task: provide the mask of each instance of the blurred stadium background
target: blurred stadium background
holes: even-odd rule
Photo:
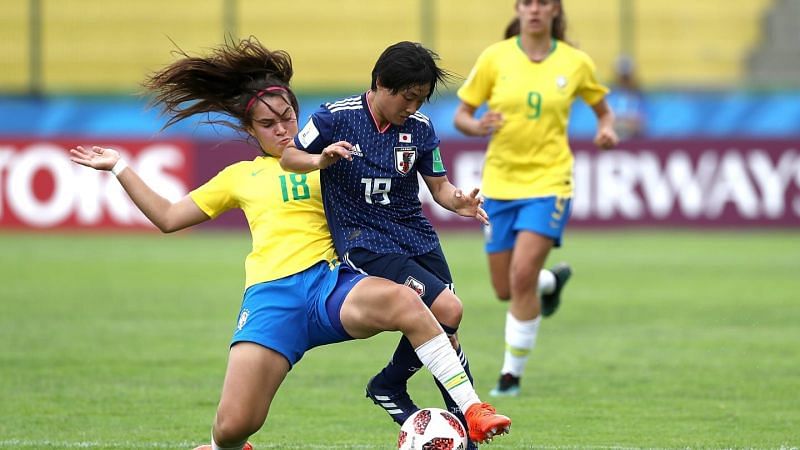
[[[0,227],[128,226],[137,214],[107,203],[69,207],[76,196],[67,159],[42,156],[76,143],[98,143],[125,147],[137,163],[142,152],[152,154],[150,168],[173,196],[214,174],[222,162],[250,156],[249,149],[235,142],[223,152],[210,150],[223,141],[237,140],[232,131],[188,121],[162,132],[163,119],[138,95],[143,77],[173,60],[176,46],[190,53],[201,53],[229,37],[256,36],[269,47],[289,50],[296,64],[295,87],[301,97],[301,118],[324,101],[367,89],[373,62],[385,46],[400,40],[419,40],[440,53],[444,66],[464,77],[483,47],[498,39],[513,13],[512,5],[478,0],[375,1],[366,9],[361,1],[297,1],[279,5],[259,0],[143,0],[133,3],[111,0],[3,0],[0,4],[0,134],[7,155],[0,172],[6,185]],[[589,143],[596,126],[589,108],[577,101],[570,123],[578,186],[573,224],[594,226],[643,225],[796,226],[800,217],[797,144],[800,133],[800,2],[793,0],[707,0],[683,7],[669,0],[571,0],[566,3],[570,40],[595,58],[600,78],[614,89],[609,99],[622,119],[634,115],[642,124],[615,152],[599,154]],[[462,185],[476,184],[484,141],[461,137],[451,124],[458,81],[422,109],[436,124],[456,183]],[[432,211],[443,227],[465,225],[451,216]],[[618,84],[620,71],[631,71],[637,83],[631,88]]]
[[[132,165],[162,193],[176,199],[232,161],[252,157],[254,150],[229,130],[190,120],[163,131],[164,118],[148,107],[138,85],[148,73],[172,61],[174,48],[200,54],[229,37],[257,36],[267,47],[286,49],[294,58],[302,118],[324,101],[367,90],[373,62],[386,46],[400,40],[417,40],[438,51],[445,67],[465,77],[481,49],[500,38],[513,13],[513,0],[292,0],[0,0],[0,359],[0,448],[186,448],[206,438],[224,367],[224,353],[241,283],[241,262],[249,246],[240,213],[227,214],[207,227],[232,229],[235,233],[186,233],[176,238],[155,234],[109,176],[72,166],[65,151],[75,144],[113,146],[125,150]],[[600,153],[590,143],[596,126],[589,108],[577,101],[569,124],[576,158],[576,198],[565,246],[552,257],[570,259],[577,269],[567,309],[542,334],[530,383],[533,402],[499,404],[523,424],[494,448],[796,448],[800,444],[799,371],[800,210],[800,0],[565,0],[569,39],[595,59],[600,79],[612,87],[611,102],[621,116],[631,114],[643,123],[614,150]],[[294,372],[273,408],[277,415],[255,439],[262,448],[326,448],[391,448],[392,426],[362,399],[342,410],[361,393],[365,379],[390,353],[394,336],[328,352],[312,352]],[[424,192],[427,211],[441,231],[467,308],[464,337],[483,393],[497,374],[504,305],[493,303],[477,226],[433,207]],[[464,138],[451,126],[459,80],[422,108],[436,125],[452,181],[465,188],[478,183],[484,140]],[[342,389],[318,386],[317,376],[333,365],[341,369],[329,381]],[[638,84],[629,90],[620,84],[619,74],[631,68]],[[330,402],[321,404],[303,394],[308,387]],[[351,433],[357,425],[372,431],[367,437]],[[342,357],[358,362],[341,368]]]

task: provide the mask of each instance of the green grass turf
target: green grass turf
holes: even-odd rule
[[[571,261],[575,274],[566,290],[561,310],[543,323],[518,399],[498,399],[494,405],[514,419],[513,432],[485,448],[791,448],[800,445],[800,232],[580,232],[567,233],[564,249],[554,251],[549,262]],[[114,235],[57,235],[0,233],[0,448],[189,448],[207,442],[226,363],[227,347],[241,298],[244,259],[250,245],[246,234]],[[292,370],[277,396],[265,427],[251,439],[257,448],[392,449],[397,429],[363,394],[364,382],[387,361],[399,334],[385,334],[376,338],[314,349]],[[444,244],[465,309],[461,338],[470,359],[478,391],[487,400],[501,363],[505,306],[493,299],[479,235],[444,235]],[[409,389],[421,406],[441,406],[428,372],[413,378]]]

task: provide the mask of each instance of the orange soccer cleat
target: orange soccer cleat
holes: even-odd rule
[[[468,424],[470,440],[482,443],[490,442],[494,436],[501,435],[509,432],[511,425],[511,419],[503,415],[497,414],[495,408],[487,403],[476,403],[468,408],[465,415]]]

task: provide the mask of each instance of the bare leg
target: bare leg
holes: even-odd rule
[[[284,356],[272,350],[254,343],[242,342],[231,347],[223,389],[213,428],[213,436],[216,443],[223,447],[233,447],[244,443],[248,437],[258,431],[265,422],[272,401],[279,387],[291,367]]]
[[[538,284],[539,274],[553,245],[552,239],[532,232],[523,231],[518,234],[511,259],[509,275],[511,294],[511,302],[509,309],[512,315],[519,320],[531,320],[539,316],[541,307],[537,288]]]
[[[531,352],[534,348],[539,327],[541,311],[541,304],[539,294],[539,280],[544,263],[554,242],[549,238],[531,232],[523,231],[518,233],[513,251],[490,254],[489,258],[493,284],[498,294],[507,295],[511,300],[506,318],[504,362],[498,384],[490,393],[494,396],[516,396],[519,392],[519,381]]]
[[[510,273],[511,260],[512,254],[512,250],[507,250],[488,254],[488,258],[491,280],[493,288],[498,299],[504,301],[511,300]]]
[[[414,291],[407,287],[379,278],[369,277],[359,282],[349,293],[341,309],[340,316],[342,324],[347,332],[355,338],[366,338],[383,331],[402,331],[415,348],[442,333],[442,330],[427,308]]]

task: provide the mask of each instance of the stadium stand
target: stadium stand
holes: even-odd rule
[[[764,34],[763,39],[750,56],[749,67],[752,82],[758,85],[770,87],[795,87],[800,86],[800,27],[800,2],[793,0],[779,0],[765,17]]]
[[[361,0],[297,0],[276,6],[262,0],[205,0],[200,8],[195,0],[141,0],[135,3],[116,0],[0,0],[0,116],[0,134],[54,136],[66,134],[110,135],[127,134],[149,135],[158,132],[157,111],[144,111],[144,99],[133,96],[146,73],[172,60],[173,41],[191,54],[219,44],[228,30],[239,36],[255,35],[271,47],[290,50],[297,70],[294,83],[305,112],[315,108],[323,100],[367,88],[374,59],[390,43],[404,39],[423,41],[441,53],[443,66],[465,77],[478,54],[490,43],[499,40],[513,13],[513,0],[421,0],[405,2],[374,0],[367,9]],[[800,23],[800,0],[706,0],[685,5],[669,0],[565,0],[571,41],[594,57],[601,80],[610,81],[615,60],[623,48],[630,49],[647,97],[648,137],[717,136],[726,135],[796,137],[800,114],[800,53],[800,37],[795,24]],[[18,95],[31,92],[31,34],[31,5],[40,5],[41,43],[41,96]],[[453,92],[440,96],[426,110],[438,125],[438,132],[445,138],[460,136],[452,126]],[[570,136],[591,137],[595,129],[594,115],[579,101],[570,120]],[[189,123],[168,130],[175,135],[206,133]],[[779,88],[764,91],[745,88],[759,86]],[[211,128],[207,133],[215,136],[219,131]]]
[[[29,85],[29,6],[27,2],[4,1],[0,3],[0,91],[7,92],[24,92]]]
[[[237,34],[241,36],[256,35],[266,46],[287,50],[292,56],[295,67],[295,86],[306,91],[338,91],[364,88],[369,85],[372,66],[382,50],[389,45],[400,40],[420,40],[420,2],[399,2],[377,1],[370,2],[369,7],[361,0],[321,1],[298,1],[281,3],[279,12],[261,0],[240,0],[237,15]]]
[[[216,44],[222,36],[222,2],[209,2],[212,7],[196,8],[191,0],[144,0],[129,2],[94,0],[64,1],[41,0],[41,81],[45,93],[102,93],[135,91],[147,71],[162,65],[170,60],[170,51],[174,49],[171,39],[186,49],[195,51]],[[30,85],[30,2],[26,0],[0,2],[0,91],[7,93],[24,92]]]
[[[171,39],[187,50],[196,50],[214,45],[222,34],[222,10],[220,2],[209,2],[213,7],[196,8],[190,1],[141,0],[136,2],[125,2],[98,0],[80,0],[81,7],[76,8],[74,2],[47,1],[43,10],[43,45],[44,51],[43,78],[46,88],[53,91],[94,92],[99,89],[117,91],[135,90],[146,73],[170,61]]]
[[[340,91],[361,88],[367,82],[373,61],[386,45],[403,39],[424,41],[442,55],[444,65],[464,77],[482,48],[499,38],[513,14],[513,1],[493,2],[489,9],[485,0],[431,0],[411,2],[372,1],[367,10],[361,0],[322,1],[302,0],[280,4],[280,10],[261,0],[209,0],[200,7],[192,0],[142,0],[135,2],[95,0],[37,0],[41,3],[42,83],[45,93],[117,93],[134,91],[146,72],[171,60],[172,40],[188,52],[199,52],[220,42],[226,33],[225,7],[236,7],[231,31],[238,36],[255,35],[273,48],[286,48],[293,55],[297,69],[296,86],[305,91]],[[610,79],[614,61],[623,47],[630,47],[640,69],[640,79],[646,87],[679,86],[729,86],[747,80],[747,57],[761,40],[763,18],[775,0],[705,0],[680,7],[670,0],[636,0],[599,2],[592,0],[567,0],[570,40],[593,56],[602,79]],[[0,92],[24,92],[30,84],[30,0],[0,1]],[[786,62],[787,51],[797,48],[796,31],[798,1],[782,0],[767,21],[772,30],[764,43],[753,63],[754,71],[763,72],[759,67]],[[621,4],[633,6],[632,42],[622,42]],[[786,40],[793,31],[795,40]]]
[[[640,76],[646,86],[669,86],[728,87],[744,81],[746,77],[746,57],[759,39],[761,18],[772,2],[768,0],[705,0],[701,2],[693,2],[685,7],[676,8],[674,2],[659,1],[639,1],[635,3],[635,56],[639,62]]]
[[[762,18],[774,0],[706,0],[679,7],[672,0],[639,0],[598,2],[594,0],[569,0],[565,2],[568,21],[568,37],[571,42],[591,55],[597,65],[600,78],[611,80],[615,60],[625,47],[629,47],[640,71],[640,81],[647,87],[728,87],[747,80],[747,56],[760,39]],[[436,48],[453,61],[450,66],[460,73],[468,71],[478,53],[490,42],[498,40],[507,22],[513,15],[513,7],[487,9],[483,1],[439,0]],[[622,3],[632,7],[631,42],[623,42]],[[785,0],[796,8],[800,5],[797,1]],[[784,21],[788,24],[799,23],[794,19]],[[786,26],[787,30],[796,32],[796,27]]]

